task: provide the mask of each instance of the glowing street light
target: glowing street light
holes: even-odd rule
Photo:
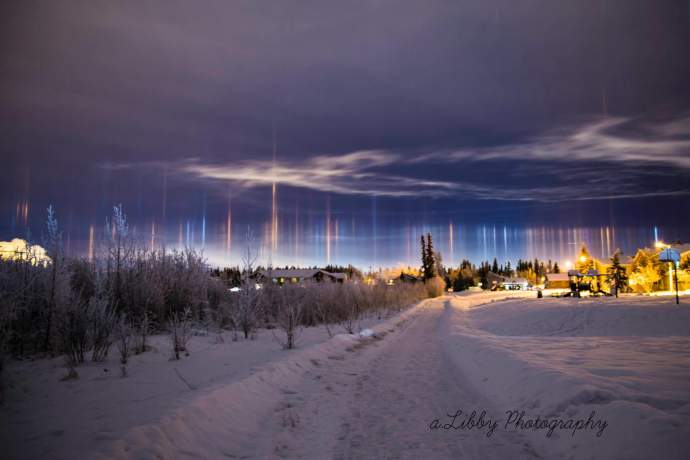
[[[581,261],[579,262],[585,263],[587,261],[587,257],[583,255],[581,256],[580,256],[579,260]]]

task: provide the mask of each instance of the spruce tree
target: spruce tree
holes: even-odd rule
[[[427,237],[426,255],[427,261],[425,273],[425,279],[430,279],[436,276],[436,259],[434,251],[431,233],[427,233]]]
[[[607,272],[607,277],[609,281],[615,288],[613,289],[616,297],[618,297],[618,291],[626,284],[628,279],[625,268],[621,265],[620,261],[619,256],[620,251],[616,251],[613,256],[611,260],[611,266],[608,267]]]
[[[424,278],[426,278],[426,274],[428,270],[428,260],[426,244],[424,235],[422,235],[421,238],[421,260],[422,264],[421,269]]]

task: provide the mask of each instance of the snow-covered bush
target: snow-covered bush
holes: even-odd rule
[[[248,229],[246,237],[246,242],[242,257],[242,277],[240,289],[236,294],[232,305],[230,314],[233,327],[233,340],[237,340],[239,330],[243,333],[246,340],[250,334],[257,325],[261,304],[260,303],[262,292],[256,288],[256,282],[253,277],[256,258],[253,248],[253,242],[251,233]]]
[[[285,339],[280,341],[284,349],[291,349],[295,348],[297,336],[302,326],[302,317],[305,301],[308,294],[306,290],[299,286],[291,285],[285,285],[279,291],[277,307],[277,322],[279,326],[283,331],[285,335]]]
[[[60,341],[60,350],[65,356],[68,366],[73,367],[83,362],[86,354],[89,348],[89,333],[91,317],[88,306],[74,299],[74,301],[60,309],[57,316],[57,325]]]
[[[130,326],[127,321],[125,315],[120,315],[117,319],[114,331],[115,338],[120,358],[121,372],[121,377],[126,377],[127,373],[126,366],[130,352],[132,335]]]
[[[180,358],[180,352],[184,352],[188,355],[187,345],[191,335],[192,328],[191,309],[188,307],[181,312],[171,312],[168,322],[170,331],[174,357],[178,361]]]
[[[89,337],[92,348],[92,361],[97,362],[101,362],[106,359],[113,339],[112,334],[117,322],[117,315],[104,299],[91,298],[88,304]]]
[[[436,276],[425,281],[425,284],[427,291],[429,297],[437,297],[443,295],[445,291],[445,283],[440,276]]]

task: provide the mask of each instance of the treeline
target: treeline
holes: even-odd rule
[[[473,264],[468,259],[463,259],[457,267],[443,267],[441,273],[445,281],[446,285],[451,287],[455,291],[462,291],[474,286],[481,286],[486,289],[491,286],[486,276],[491,272],[508,278],[516,277],[521,277],[526,279],[533,284],[537,284],[543,281],[544,276],[549,273],[560,273],[559,265],[549,260],[545,262],[536,258],[533,260],[518,260],[517,264],[514,269],[509,260],[504,264],[499,264],[498,260],[494,257],[493,262],[484,261],[477,265]]]
[[[344,273],[349,280],[360,280],[364,279],[363,273],[358,269],[351,265],[344,266],[334,265],[328,265],[322,268],[317,266],[305,267],[290,266],[286,265],[282,267],[276,266],[271,268],[275,270],[282,269],[322,269],[328,272],[335,273]],[[239,265],[228,267],[211,269],[211,275],[224,281],[230,287],[239,287],[241,284],[243,270]],[[255,268],[255,273],[259,273],[268,270],[268,268],[260,265]]]

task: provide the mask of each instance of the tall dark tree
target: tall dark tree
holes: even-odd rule
[[[611,260],[611,264],[607,270],[607,277],[612,286],[614,292],[616,297],[618,297],[618,293],[620,289],[624,287],[627,283],[628,279],[625,268],[621,265],[619,255],[620,251],[616,251],[613,256]]]
[[[437,267],[436,256],[434,251],[432,237],[431,233],[427,233],[426,242],[426,246],[424,246],[424,237],[422,237],[422,243],[423,249],[422,253],[423,275],[425,279],[431,279],[437,275]]]
[[[495,273],[499,273],[499,269],[497,259],[495,258],[494,257],[492,266],[491,271]]]

